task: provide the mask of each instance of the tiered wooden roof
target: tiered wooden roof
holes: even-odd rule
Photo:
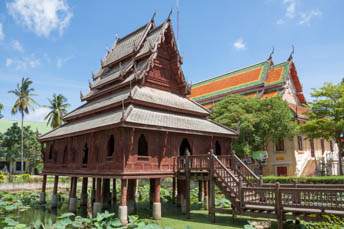
[[[89,85],[90,91],[85,96],[81,94],[81,100],[86,103],[64,116],[65,124],[41,137],[42,141],[50,140],[97,131],[103,129],[114,127],[133,127],[181,132],[186,133],[220,135],[224,136],[235,135],[235,132],[208,120],[209,111],[185,97],[190,91],[190,87],[186,82],[181,67],[182,61],[177,48],[170,20],[169,18],[157,27],[153,20],[124,37],[117,39],[113,47],[101,61],[101,66],[97,73],[92,75],[92,79]]]
[[[291,79],[295,89],[295,93],[301,105],[306,103],[301,84],[291,57],[288,61],[275,65],[273,63],[272,59],[269,59],[260,63],[219,76],[197,83],[192,86],[190,98],[200,103],[209,109],[216,102],[230,94],[240,94],[248,96],[256,96],[264,98],[267,98],[278,95],[283,93],[288,79]]]

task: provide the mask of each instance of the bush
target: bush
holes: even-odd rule
[[[311,184],[344,184],[344,176],[316,176],[306,177],[286,176],[266,176],[262,178],[265,183],[274,183],[278,182],[282,184],[288,183],[292,183]]]
[[[20,174],[15,176],[15,181],[19,183],[30,182],[31,178],[31,175],[29,174]]]
[[[5,175],[2,173],[0,173],[0,183],[4,183],[5,181]]]

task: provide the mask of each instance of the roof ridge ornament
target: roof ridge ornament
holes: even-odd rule
[[[289,62],[293,60],[294,50],[294,45],[292,45],[292,50],[287,60],[289,61]]]
[[[154,22],[156,14],[156,10],[154,10],[153,14],[150,20],[152,22]]]
[[[93,81],[94,80],[96,79],[95,74],[93,71],[91,73]]]
[[[172,7],[171,9],[166,20],[166,21],[170,22],[168,21],[171,21],[171,16],[173,12],[173,11]]]
[[[272,60],[272,56],[274,53],[274,46],[272,46],[272,49],[267,60],[270,61]]]
[[[84,97],[81,90],[80,91],[80,100],[83,100],[83,96]]]

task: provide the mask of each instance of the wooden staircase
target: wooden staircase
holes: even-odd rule
[[[234,215],[247,215],[255,217],[277,218],[278,228],[283,228],[283,221],[288,217],[300,216],[310,214],[332,214],[344,216],[344,185],[296,184],[278,184],[265,183],[257,175],[234,154],[223,156],[217,156],[211,153],[206,155],[188,156],[179,157],[177,161],[177,177],[185,177],[189,185],[192,175],[201,173],[206,174],[209,182],[209,213],[215,221],[215,212],[223,212],[224,209],[215,209],[215,185],[219,188],[224,195],[231,201],[232,209],[229,211]]]

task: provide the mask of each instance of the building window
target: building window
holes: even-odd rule
[[[191,154],[191,147],[187,139],[185,138],[184,138],[181,143],[180,145],[179,152],[180,156],[192,155]]]
[[[107,156],[110,157],[113,155],[115,148],[115,140],[113,135],[111,135],[108,141],[107,148]]]
[[[84,145],[83,151],[83,155],[82,162],[83,165],[87,165],[88,161],[88,157],[89,149],[87,143]]]
[[[65,146],[63,154],[62,162],[64,165],[67,161],[68,153],[68,146]]]
[[[325,144],[324,139],[321,139],[320,141],[321,145],[321,149],[323,155],[325,151]]]
[[[298,150],[302,151],[303,149],[303,140],[302,136],[297,136],[298,146]]]
[[[145,136],[142,134],[141,134],[138,141],[138,156],[148,156],[148,146]]]
[[[315,157],[315,150],[314,143],[314,139],[310,139],[310,143],[311,153],[311,157]]]
[[[284,140],[285,139],[282,138],[278,139],[275,146],[276,146],[276,151],[284,151]]]
[[[16,162],[16,171],[21,171],[22,169],[21,162]],[[26,166],[26,162],[23,162],[23,171],[25,171]]]
[[[219,142],[217,141],[216,140],[215,147],[215,155],[221,155],[221,146]]]

